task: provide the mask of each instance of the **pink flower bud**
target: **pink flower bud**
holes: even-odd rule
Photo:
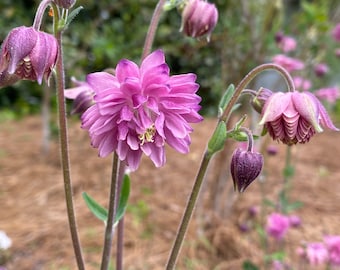
[[[264,88],[261,87],[257,92],[255,97],[251,100],[251,104],[255,111],[261,114],[262,112],[262,110],[267,100],[273,93],[271,90]]]
[[[57,5],[63,8],[68,9],[70,8],[75,4],[76,0],[54,0],[54,1],[56,4]]]
[[[260,173],[262,169],[263,163],[263,156],[259,153],[248,151],[243,151],[238,147],[234,152],[231,159],[230,168],[233,181],[235,190],[237,188],[239,192],[243,192],[257,177]]]
[[[218,17],[218,11],[214,4],[209,3],[203,0],[189,0],[184,9],[182,13],[182,23],[180,31],[182,31],[187,35],[193,37],[200,37],[206,35],[209,42],[210,36],[217,23]]]
[[[33,27],[28,27],[22,26],[13,29],[7,36],[2,45],[0,55],[0,72],[6,71],[10,74],[16,74],[20,79],[35,80],[41,85],[43,78],[48,81],[57,59],[58,51],[58,43],[54,36],[34,29]]]

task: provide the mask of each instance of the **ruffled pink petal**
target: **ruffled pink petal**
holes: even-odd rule
[[[129,60],[125,59],[122,59],[118,64],[116,68],[116,76],[119,82],[122,83],[128,78],[139,78],[140,76],[139,69],[137,65],[133,62]]]
[[[289,105],[291,101],[291,97],[290,93],[286,93],[278,92],[271,95],[266,102],[264,107],[263,110],[263,116],[260,122],[260,125],[263,125],[264,123],[273,121],[280,117]]]
[[[336,131],[340,131],[337,127],[335,127],[328,114],[326,110],[320,101],[312,94],[308,92],[304,93],[309,96],[317,105],[319,113],[319,118],[322,125],[327,127],[328,128]]]
[[[311,124],[317,132],[322,132],[323,130],[320,125],[319,122],[319,109],[318,105],[316,101],[312,96],[312,95],[307,93],[307,92],[302,93],[298,92],[294,92],[292,95],[292,99],[295,107],[299,114]]]
[[[141,77],[144,77],[146,73],[146,71],[153,67],[158,66],[159,66],[165,63],[165,56],[162,50],[157,50],[147,56],[143,61],[140,68],[141,72]]]
[[[87,75],[86,80],[87,82],[90,86],[95,92],[95,93],[99,93],[104,90],[112,88],[119,88],[119,84],[116,78],[116,77],[109,73],[105,72],[95,72],[97,73],[92,73]]]

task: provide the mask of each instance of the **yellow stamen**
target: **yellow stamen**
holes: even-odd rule
[[[154,142],[154,136],[156,133],[155,125],[153,123],[149,128],[148,127],[144,133],[139,135],[138,138],[140,139],[141,143],[142,146],[145,142]]]

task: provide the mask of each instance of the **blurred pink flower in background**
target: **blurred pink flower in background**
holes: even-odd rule
[[[324,241],[328,250],[329,254],[329,260],[331,264],[336,266],[340,266],[340,236],[336,235],[332,236],[328,236],[324,237]]]
[[[281,66],[287,70],[289,72],[300,70],[304,68],[304,64],[301,60],[287,56],[282,54],[277,54],[279,55],[275,55],[272,59],[273,63],[277,64]]]
[[[330,103],[330,104],[334,104],[340,97],[340,89],[337,87],[336,86],[332,87],[322,88],[316,91],[315,90],[315,95],[322,100],[324,100]]]
[[[308,91],[312,87],[312,83],[311,81],[300,76],[294,76],[293,78],[294,84],[296,89],[302,91]]]
[[[317,64],[314,68],[314,71],[317,76],[320,77],[324,76],[329,70],[329,68],[327,64],[323,63],[321,63]]]
[[[338,23],[333,29],[331,33],[332,36],[334,40],[340,42],[340,23]]]
[[[282,240],[290,226],[289,218],[286,216],[282,214],[278,213],[273,213],[267,217],[267,221],[265,229],[268,235],[276,239],[277,240]]]
[[[329,257],[328,251],[324,243],[318,242],[311,242],[313,243],[308,243],[306,249],[306,257],[310,265],[315,266],[320,265],[328,261]]]
[[[301,220],[299,216],[295,215],[290,215],[289,218],[290,226],[293,227],[299,227],[301,224]]]
[[[340,48],[335,49],[335,53],[334,51],[336,57],[340,58]]]
[[[296,41],[293,37],[284,35],[282,32],[278,32],[275,36],[275,39],[278,47],[285,53],[295,50],[297,46],[297,42]]]

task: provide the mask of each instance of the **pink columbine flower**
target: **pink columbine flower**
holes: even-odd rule
[[[92,146],[99,149],[99,156],[104,157],[115,151],[121,160],[125,160],[131,170],[137,170],[143,153],[150,157],[157,168],[164,165],[166,160],[164,147],[166,143],[179,152],[188,153],[191,140],[189,135],[193,130],[189,124],[199,122],[204,119],[198,114],[200,108],[199,103],[201,99],[196,93],[200,86],[195,82],[196,75],[192,73],[172,76],[169,75],[169,68],[165,61],[165,56],[161,50],[157,50],[145,58],[139,67],[133,62],[126,59],[121,60],[117,65],[115,75],[104,72],[90,73],[85,80],[95,92],[95,104],[82,114],[82,128],[87,129],[91,138]]]
[[[278,32],[275,36],[275,39],[278,46],[282,51],[282,52],[286,53],[295,50],[297,46],[297,42],[296,41],[293,37],[284,35],[282,32]]]
[[[311,89],[312,85],[311,81],[300,76],[294,76],[293,79],[294,84],[297,90],[303,91],[307,91]]]
[[[323,77],[327,72],[328,74],[329,69],[328,65],[324,63],[320,63],[318,64],[314,67],[314,71],[316,75],[316,76],[321,77]]]
[[[300,93],[300,92],[295,91],[286,93],[278,92],[271,95],[265,103],[262,113],[262,118],[260,122],[267,129],[269,134],[274,140],[278,140],[288,145],[292,145],[298,143],[307,143],[316,132],[322,132],[323,130],[321,126],[325,126],[333,130],[339,131],[339,129],[334,126],[325,108],[315,96],[309,92]]]
[[[320,265],[328,261],[329,257],[328,251],[326,247],[323,243],[318,242],[314,242],[312,243],[308,243],[306,248],[305,255],[310,265],[315,266]]]
[[[199,37],[206,36],[208,41],[210,40],[210,36],[216,25],[218,20],[218,11],[215,5],[208,2],[204,0],[189,0],[186,5],[182,13],[182,20],[181,27],[180,31],[183,31],[187,36],[194,37]]]
[[[332,34],[333,39],[336,41],[340,42],[340,23],[338,23],[333,29],[331,34]]]
[[[35,80],[41,85],[43,78],[48,81],[57,60],[58,50],[58,44],[56,39],[54,36],[44,32],[38,31],[32,27],[21,26],[13,29],[3,42],[0,54],[0,72],[8,72],[8,74],[14,74],[22,79]]]
[[[326,236],[324,239],[324,241],[327,247],[329,254],[329,260],[331,264],[332,265],[336,266],[340,266],[340,236],[336,235],[332,235],[334,236]]]
[[[290,57],[287,56],[282,54],[278,54],[273,57],[272,60],[274,63],[279,65],[286,69],[289,72],[297,71],[298,70],[302,70],[304,67],[304,63],[300,60]]]
[[[94,98],[93,98],[95,93],[94,91],[88,83],[83,81],[79,81],[73,77],[71,78],[72,82],[76,85],[72,88],[65,89],[64,94],[65,98],[74,100],[73,103],[72,107],[71,114],[81,114],[85,112],[88,108],[94,104]]]
[[[286,216],[279,213],[273,213],[267,217],[267,221],[265,231],[266,229],[267,234],[277,240],[282,240],[290,226],[289,218]]]
[[[330,103],[330,104],[334,104],[340,97],[340,90],[339,88],[334,86],[335,87],[330,87],[322,88],[316,91],[315,90],[315,95],[322,100],[324,100]]]

